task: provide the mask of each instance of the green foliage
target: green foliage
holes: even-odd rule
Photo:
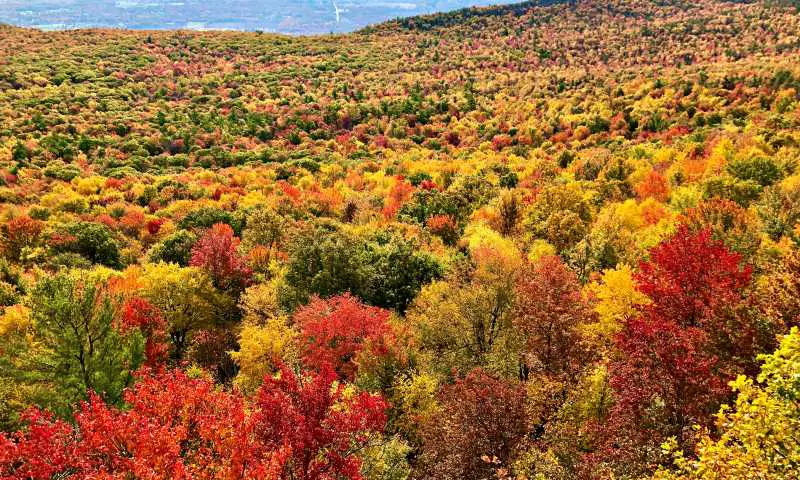
[[[144,338],[136,332],[122,333],[115,322],[116,300],[99,283],[101,279],[85,274],[59,273],[39,279],[27,302],[30,312],[29,325],[18,325],[4,335],[7,346],[0,356],[0,377],[21,384],[24,396],[30,395],[32,400],[63,415],[68,414],[77,401],[87,399],[87,391],[93,391],[111,403],[121,402],[123,389],[133,383],[133,372],[144,360]]]
[[[90,262],[104,265],[115,268],[121,266],[119,246],[112,231],[106,225],[90,222],[79,222],[66,225],[63,229],[66,236],[64,243],[56,247],[56,251],[75,253],[80,255]]]
[[[154,263],[162,262],[169,263],[174,263],[183,266],[188,266],[191,255],[191,251],[198,237],[193,233],[187,230],[177,230],[152,247],[149,253],[149,260]]]
[[[212,207],[205,207],[194,211],[186,215],[179,223],[180,228],[185,229],[207,229],[218,223],[224,223],[230,225],[233,229],[235,234],[239,234],[243,225],[243,220],[237,215],[221,209]]]
[[[387,232],[363,237],[351,233],[343,226],[334,222],[322,222],[298,235],[291,245],[284,288],[281,294],[281,301],[289,309],[306,302],[311,295],[318,295],[324,298],[349,291],[371,305],[404,311],[422,286],[441,275],[441,265],[430,255],[419,251],[413,242]]]
[[[778,165],[772,159],[763,157],[754,157],[745,159],[737,159],[728,164],[727,168],[729,173],[740,180],[747,181],[754,181],[763,187],[772,185],[782,177],[782,173]]]

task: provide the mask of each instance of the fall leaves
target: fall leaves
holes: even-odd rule
[[[778,4],[705,1],[680,4],[616,0],[504,7],[391,22],[350,36],[287,38],[238,32],[75,32],[56,34],[0,28],[0,112],[0,464],[1,478],[215,478],[431,480],[647,478],[746,478],[749,468],[766,476],[796,478],[796,327],[800,321],[800,176],[797,164],[798,14]]]
[[[105,478],[244,479],[298,478],[306,480],[358,476],[360,461],[349,453],[367,444],[371,434],[380,432],[385,422],[385,403],[379,397],[364,393],[347,396],[342,385],[333,386],[335,376],[329,368],[306,379],[299,379],[285,366],[278,378],[268,378],[250,401],[236,394],[218,390],[209,380],[192,378],[179,371],[143,376],[124,398],[130,409],[123,410],[108,406],[94,393],[80,407],[71,424],[35,409],[26,413],[27,430],[9,438],[0,435],[0,474],[5,478],[45,479],[66,473],[81,478]]]

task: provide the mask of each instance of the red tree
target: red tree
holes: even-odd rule
[[[27,216],[21,216],[9,220],[0,227],[0,245],[5,254],[12,260],[19,260],[23,248],[33,246],[39,238],[42,232],[44,224],[40,221],[31,218]]]
[[[166,340],[165,322],[159,310],[147,300],[137,297],[126,300],[122,310],[122,321],[121,330],[137,329],[141,331],[146,340],[145,346],[146,366],[152,368],[162,365],[166,362],[169,347]]]
[[[514,384],[489,376],[478,368],[452,385],[443,388],[439,396],[441,407],[422,427],[423,447],[420,462],[426,478],[437,479],[479,479],[494,478],[495,471],[500,467],[508,467],[513,450],[524,438],[527,431],[525,405],[525,388],[520,384]]]
[[[723,243],[712,239],[708,229],[694,233],[682,225],[671,238],[652,249],[647,262],[642,262],[635,277],[639,290],[649,296],[654,302],[645,308],[648,315],[672,320],[685,327],[709,327],[719,309],[735,305],[741,298],[743,288],[750,283],[752,269],[748,266],[742,266],[742,257],[726,248]]]
[[[234,236],[234,232],[229,225],[222,223],[217,223],[210,228],[197,242],[192,249],[191,254],[190,265],[200,267],[207,271],[218,288],[225,290],[231,289],[240,290],[249,284],[252,272],[247,266],[237,250],[241,240]]]
[[[381,431],[385,423],[385,403],[382,398],[364,393],[345,399],[342,386],[332,388],[335,376],[329,369],[303,382],[283,367],[280,379],[267,379],[251,405],[237,394],[218,389],[209,381],[190,378],[180,372],[164,373],[142,379],[124,398],[130,407],[125,410],[110,409],[94,394],[75,416],[74,426],[33,409],[26,415],[27,428],[8,437],[0,434],[0,478],[50,479],[67,475],[81,479],[271,479],[329,480],[345,478],[360,479],[359,460],[353,453],[363,446],[369,433]]]
[[[659,446],[670,436],[675,436],[683,447],[690,447],[693,441],[691,425],[709,425],[712,415],[730,394],[726,385],[732,374],[742,367],[734,362],[738,351],[751,351],[754,327],[752,318],[736,313],[751,275],[749,267],[741,267],[741,256],[730,251],[720,242],[713,240],[708,229],[694,233],[682,225],[674,236],[651,250],[649,261],[643,262],[635,277],[639,289],[650,297],[652,303],[642,307],[641,314],[627,321],[616,339],[617,356],[609,367],[616,402],[600,432],[600,447],[591,460],[604,458],[613,462],[621,475],[637,476],[650,470],[661,459]]]
[[[636,187],[636,193],[640,200],[643,200],[647,198],[653,198],[660,202],[667,202],[669,195],[669,187],[667,181],[662,175],[655,171],[650,171],[642,181]]]
[[[542,373],[559,380],[571,380],[586,362],[587,356],[586,350],[581,344],[581,334],[578,327],[588,319],[591,313],[581,298],[581,285],[576,275],[556,256],[547,256],[542,258],[535,264],[527,267],[522,275],[519,275],[516,287],[516,298],[514,316],[514,325],[524,336],[527,342],[526,357],[526,368],[535,373]]]
[[[300,327],[304,364],[313,368],[326,364],[331,365],[343,379],[352,379],[357,371],[356,358],[359,353],[367,349],[373,354],[380,355],[386,353],[391,334],[391,329],[389,324],[390,312],[382,308],[366,306],[348,293],[325,300],[316,297],[306,306],[297,311],[294,316],[295,323]]]
[[[292,453],[291,462],[286,465],[282,478],[305,480],[346,478],[351,479],[360,479],[360,459],[352,453],[367,442],[371,434],[382,431],[386,422],[385,412],[387,405],[382,397],[363,393],[348,399],[344,397],[345,384],[333,385],[337,375],[328,367],[323,367],[318,375],[304,382],[283,366],[278,378],[266,378],[253,403],[256,410],[252,419],[252,430],[260,448],[266,452],[277,451],[287,445]]]

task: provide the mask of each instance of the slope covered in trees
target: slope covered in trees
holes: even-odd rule
[[[396,20],[344,36],[288,37],[257,33],[95,30],[49,33],[1,26],[0,40],[0,479],[90,478],[481,479],[797,478],[800,474],[797,343],[800,309],[800,14],[790,3],[616,0],[531,3]]]

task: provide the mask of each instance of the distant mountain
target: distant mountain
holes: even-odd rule
[[[294,34],[316,34],[353,31],[368,25],[399,17],[430,14],[472,6],[513,3],[509,1],[475,0],[2,0],[0,4],[0,22],[49,30],[95,27],[110,27],[134,29],[169,29],[184,28],[201,30],[208,29],[257,30]]]

